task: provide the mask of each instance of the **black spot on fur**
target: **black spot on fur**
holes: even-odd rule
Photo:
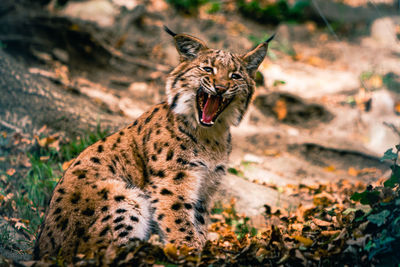
[[[182,227],[180,228],[179,229],[180,232],[185,232],[186,230],[186,229]]]
[[[153,117],[155,113],[157,113],[159,109],[157,106],[152,112],[145,120],[145,124],[149,123]]]
[[[159,221],[163,219],[165,216],[164,214],[160,214],[157,218]]]
[[[154,175],[158,177],[163,178],[165,177],[165,172],[162,170],[160,170],[154,173]]]
[[[159,135],[161,132],[159,129],[156,131],[156,135]]]
[[[78,179],[82,179],[86,178],[86,174],[84,173],[82,173],[78,175]]]
[[[57,203],[59,203],[62,199],[62,197],[58,197],[55,201]]]
[[[139,221],[138,217],[134,216],[130,216],[130,220],[135,222],[139,222]]]
[[[169,190],[165,188],[163,188],[160,193],[162,194],[160,195],[173,195],[173,193]]]
[[[93,157],[89,159],[93,162],[93,163],[100,164],[100,159],[96,157]]]
[[[196,220],[201,224],[204,225],[205,223],[204,217],[200,214],[196,213],[195,216]]]
[[[110,230],[110,226],[107,225],[104,229],[103,227],[103,229],[100,233],[99,236],[103,236],[107,234],[106,233]]]
[[[124,209],[118,209],[117,208],[116,213],[124,213],[128,210]]]
[[[182,223],[182,219],[179,218],[175,220],[175,223],[178,224]]]
[[[189,164],[188,163],[188,161],[181,158],[178,158],[177,161],[177,163],[179,163],[183,165]]]
[[[159,202],[159,199],[155,199],[150,202],[153,203],[153,204]]]
[[[99,145],[97,148],[97,152],[100,153],[102,153],[104,151],[103,146],[104,145]]]
[[[57,191],[61,194],[65,194],[65,190],[63,188],[59,188]]]
[[[171,207],[173,210],[177,210],[181,209],[182,205],[180,202],[175,202]]]
[[[120,216],[118,217],[113,221],[114,223],[118,223],[124,220],[124,216]]]
[[[180,144],[180,146],[182,150],[186,150],[187,149],[185,145],[184,144]]]
[[[82,214],[86,216],[93,216],[93,215],[95,212],[95,210],[91,208],[86,208],[86,209],[82,211]]]
[[[192,239],[192,237],[188,235],[189,236],[185,236],[185,240],[187,241],[191,241]]]
[[[177,93],[174,97],[171,104],[170,109],[171,110],[172,110],[176,107],[178,99],[180,95],[180,93]]]
[[[192,209],[192,205],[189,203],[184,203],[184,207],[187,209]]]
[[[142,129],[142,125],[139,125],[138,128],[138,134],[140,134]]]
[[[180,181],[185,177],[185,173],[183,172],[178,172],[174,178],[172,179],[175,181]]]
[[[69,220],[70,219],[66,218],[60,222],[60,224],[61,230],[65,230],[67,228]]]
[[[128,225],[128,227],[127,225],[125,229],[129,231],[133,230],[133,227],[130,225]]]
[[[79,192],[74,192],[72,195],[70,200],[72,204],[77,204],[78,202],[81,198],[81,193]]]
[[[166,160],[168,161],[172,159],[174,155],[174,154],[173,150],[169,150],[167,154]]]
[[[122,228],[124,228],[125,225],[124,224],[120,224],[116,226],[115,226],[114,230],[116,231]]]
[[[111,173],[114,174],[115,174],[115,170],[113,166],[112,165],[108,165],[108,167]]]
[[[114,197],[115,201],[119,202],[124,200],[125,198],[125,196],[119,195],[120,196],[116,196]]]
[[[152,155],[151,158],[153,161],[157,161],[157,156],[156,155]]]
[[[126,231],[122,232],[117,236],[121,238],[126,236],[130,233]]]
[[[105,222],[111,218],[111,215],[108,215],[102,219],[101,222]]]
[[[108,195],[109,191],[108,190],[104,188],[105,189],[103,189],[97,193],[98,195],[102,197],[102,199],[106,200],[108,199]]]
[[[105,206],[101,208],[101,211],[104,212],[108,211],[109,207],[107,206]]]
[[[215,172],[220,172],[225,173],[226,171],[225,172],[225,167],[222,165],[218,165],[217,167],[216,165]]]
[[[124,135],[124,131],[122,129],[119,133],[119,135],[123,136]]]
[[[61,211],[61,208],[57,208],[53,213],[53,215],[55,215],[61,213],[62,209]]]
[[[171,229],[170,231],[170,228],[167,227],[166,230],[166,232],[170,233]]]
[[[185,130],[182,126],[179,126],[178,129],[179,131],[187,136],[195,143],[197,143],[198,142],[196,138],[190,133]]]
[[[72,166],[76,166],[82,163],[81,162],[80,160],[79,160]]]

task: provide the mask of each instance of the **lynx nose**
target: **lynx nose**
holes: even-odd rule
[[[228,88],[227,86],[219,85],[215,85],[215,88],[217,92],[217,94],[221,94],[225,92]]]

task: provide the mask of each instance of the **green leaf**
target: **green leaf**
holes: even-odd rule
[[[391,148],[387,150],[381,158],[380,160],[382,161],[389,160],[396,160],[397,158],[397,154],[395,153],[393,153],[393,149]]]
[[[379,199],[379,192],[377,191],[371,191],[365,190],[364,192],[360,193],[357,192],[355,193],[351,196],[351,200],[355,201],[359,201],[362,204],[367,205],[371,205],[376,203]]]
[[[395,188],[393,187],[397,186],[395,185],[400,183],[400,166],[398,165],[394,165],[390,168],[392,168],[392,174],[390,178],[384,182],[384,186],[386,187]]]
[[[381,212],[376,214],[372,214],[367,217],[367,218],[370,222],[375,224],[379,227],[385,223],[386,219],[386,218],[390,213],[390,211],[388,210],[384,210]]]

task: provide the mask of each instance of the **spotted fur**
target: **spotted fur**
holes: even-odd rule
[[[61,255],[66,259],[70,259],[78,253],[90,254],[113,245],[125,245],[137,238],[145,240],[152,234],[158,234],[163,242],[200,248],[206,241],[209,206],[212,196],[226,171],[226,165],[231,148],[231,138],[229,127],[239,123],[247,109],[254,92],[253,75],[265,56],[268,43],[261,44],[250,52],[242,56],[219,50],[209,49],[200,39],[184,34],[175,34],[168,30],[174,37],[177,49],[181,57],[181,63],[172,71],[167,80],[167,101],[153,107],[129,126],[97,142],[82,152],[61,179],[55,189],[35,247],[35,257],[39,258],[45,255]],[[215,120],[213,127],[204,127],[199,120],[199,112],[196,97],[200,89],[206,94],[230,98],[230,102]]]

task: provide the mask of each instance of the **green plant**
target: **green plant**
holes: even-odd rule
[[[238,9],[243,15],[256,21],[262,23],[267,23],[278,24],[284,21],[302,21],[306,20],[304,13],[304,9],[310,5],[310,1],[306,0],[301,0],[297,1],[292,5],[289,4],[287,0],[271,1],[263,1],[253,0],[249,1],[243,0],[237,0],[236,3]]]
[[[370,206],[369,212],[359,212],[359,216],[355,220],[359,222],[368,222],[367,234],[371,236],[368,240],[364,248],[368,253],[369,259],[376,258],[385,266],[388,262],[392,267],[395,263],[400,265],[400,258],[394,253],[400,249],[400,192],[399,188],[400,182],[400,167],[397,162],[400,150],[400,145],[397,145],[394,153],[393,149],[388,149],[380,160],[388,160],[392,161],[392,172],[389,178],[384,182],[383,187],[376,187],[368,186],[364,192],[358,193],[354,193],[350,199],[358,201],[362,204]]]
[[[42,221],[43,216],[51,197],[52,192],[58,181],[62,175],[63,170],[62,165],[64,162],[69,161],[75,157],[87,147],[92,144],[108,135],[108,130],[102,130],[99,125],[94,132],[87,132],[81,136],[69,141],[64,141],[60,140],[61,144],[58,149],[46,146],[34,146],[28,153],[29,161],[31,166],[25,175],[21,173],[18,182],[14,182],[14,194],[7,203],[2,206],[2,211],[8,216],[21,219],[27,227],[20,227],[26,233],[33,237]],[[6,175],[8,182],[16,179],[15,174],[12,178]],[[0,241],[8,237],[5,233],[0,237]],[[7,193],[0,190],[1,195],[6,195]]]
[[[199,7],[207,3],[209,1],[207,0],[167,0],[168,3],[176,9],[176,10],[185,14],[188,14],[193,15],[197,13],[199,8]]]

